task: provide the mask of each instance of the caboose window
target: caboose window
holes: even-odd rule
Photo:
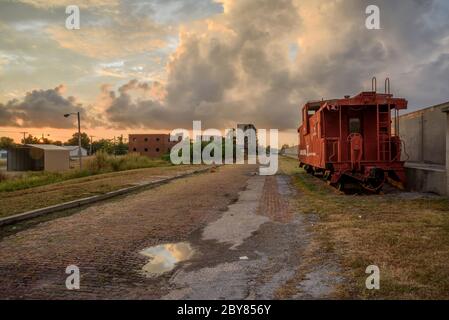
[[[352,133],[361,133],[361,126],[360,119],[358,118],[350,118],[349,121],[349,132]]]

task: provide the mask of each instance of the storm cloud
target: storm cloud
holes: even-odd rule
[[[198,6],[208,8],[206,17],[195,8],[197,1],[113,1],[114,13],[109,14],[108,6],[95,7],[88,13],[86,28],[75,33],[53,24],[43,27],[39,36],[46,37],[45,47],[58,46],[58,57],[71,53],[70,63],[61,64],[63,59],[52,59],[64,74],[72,73],[70,88],[80,89],[83,105],[74,98],[65,98],[57,89],[32,91],[23,98],[0,105],[0,125],[50,125],[58,129],[64,124],[54,118],[54,112],[64,110],[81,110],[92,125],[103,125],[116,128],[170,129],[176,127],[190,128],[193,120],[202,120],[205,127],[226,128],[241,122],[250,122],[261,128],[295,129],[301,120],[299,110],[308,100],[337,98],[371,89],[371,76],[378,76],[379,91],[383,91],[383,78],[390,77],[393,93],[409,100],[409,111],[449,100],[447,89],[449,85],[449,3],[444,0],[300,0],[224,0],[211,3],[204,0]],[[30,49],[33,55],[12,55],[19,50],[8,43],[3,45],[8,51],[0,52],[0,67],[10,74],[16,74],[15,80],[32,73],[37,79],[45,79],[47,73],[39,67],[43,59]],[[365,10],[368,5],[377,5],[380,9],[380,30],[368,30],[365,26],[366,15]],[[2,28],[20,39],[25,36],[20,30],[33,24],[9,24]],[[43,1],[23,1],[37,10],[44,10]],[[93,95],[96,88],[101,88],[97,98],[86,99],[83,90]],[[97,24],[89,20],[89,14],[93,17],[102,17]],[[8,69],[12,60],[18,67]],[[0,84],[7,85],[0,77]]]
[[[0,125],[5,126],[28,127],[42,127],[65,128],[73,128],[75,121],[74,117],[65,119],[63,115],[69,113],[80,112],[85,120],[87,118],[85,110],[81,104],[77,103],[74,97],[63,98],[64,86],[61,85],[53,89],[43,90],[35,90],[26,94],[24,98],[19,100],[15,99],[11,100],[5,104],[0,104]]]
[[[206,126],[221,128],[240,122],[251,122],[260,127],[286,129],[295,128],[300,120],[299,107],[309,100],[342,97],[347,94],[355,94],[363,90],[370,90],[370,78],[377,75],[380,85],[385,77],[391,77],[393,93],[409,98],[411,109],[448,100],[448,95],[445,89],[449,83],[447,60],[449,27],[441,11],[449,8],[441,1],[424,0],[420,1],[296,1],[244,0],[240,1],[224,1],[224,13],[190,26],[180,32],[180,44],[169,61],[166,88],[166,97],[164,101],[144,100],[133,101],[132,96],[120,93],[105,114],[111,122],[125,126],[139,126],[155,128],[165,128],[179,126],[190,127],[192,120],[202,120]],[[368,30],[365,26],[365,8],[370,4],[378,4],[381,12],[381,30]],[[297,52],[290,52],[292,47],[297,48]]]

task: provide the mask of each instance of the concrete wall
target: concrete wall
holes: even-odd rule
[[[442,111],[445,104],[428,108],[401,116],[399,122],[400,127],[399,131],[401,139],[405,142],[405,147],[402,151],[402,159],[411,162],[428,163],[432,164],[445,165],[446,143],[445,139],[446,133],[446,116]]]
[[[447,195],[447,187],[446,170],[444,166],[436,165],[423,164],[413,163],[406,163],[405,168],[407,180],[407,189],[410,191],[424,192],[428,192],[435,193],[441,195]]]
[[[443,195],[447,195],[446,162],[446,146],[447,118],[443,110],[449,103],[445,103],[400,116],[399,121],[399,135],[404,142],[401,159],[407,162],[405,163],[407,178],[407,188],[412,191],[431,192]]]

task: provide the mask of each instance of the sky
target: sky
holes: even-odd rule
[[[296,130],[301,120],[299,109],[309,100],[338,98],[371,89],[371,76],[377,76],[380,91],[386,77],[390,77],[392,93],[409,101],[409,111],[449,101],[449,1],[441,0],[161,0],[0,0],[0,136],[12,136],[18,143],[23,131],[55,140],[68,140],[76,128],[75,117],[63,118],[64,113],[81,112],[83,130],[98,139],[133,133],[169,132],[173,128],[192,128],[192,120],[201,120],[204,128],[229,129],[239,123],[253,123],[259,128],[280,130],[280,143],[297,144]],[[70,30],[65,27],[67,5],[77,4],[80,9],[80,30]],[[380,30],[368,30],[365,25],[367,5],[377,5],[380,10]]]

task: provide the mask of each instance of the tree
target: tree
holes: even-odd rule
[[[39,139],[37,137],[33,136],[30,134],[24,139],[22,139],[22,143],[25,144],[37,144],[39,143]]]
[[[15,144],[13,139],[8,137],[0,137],[0,149],[7,149],[13,147]]]
[[[83,132],[81,134],[81,146],[87,150],[89,150],[90,146],[90,139],[87,133]],[[65,144],[66,145],[74,146],[78,146],[78,133],[74,133],[72,136],[72,138],[68,140]]]
[[[52,140],[51,140],[48,138],[42,136],[41,138],[38,138],[38,143],[41,144],[53,144]]]
[[[119,136],[121,137],[118,137],[118,141],[115,147],[115,154],[118,155],[124,155],[128,153],[128,144],[124,143],[124,141],[123,136]]]
[[[96,153],[97,151],[101,151],[105,152],[109,154],[112,154],[114,150],[114,147],[110,140],[106,139],[99,139],[101,140],[93,141],[92,146],[93,144],[93,153]]]

